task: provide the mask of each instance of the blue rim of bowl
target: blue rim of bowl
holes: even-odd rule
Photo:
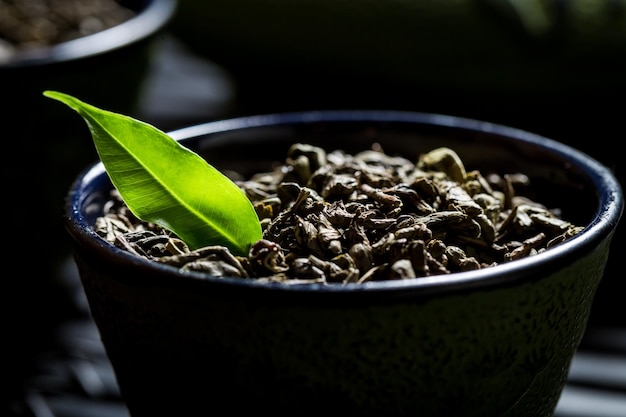
[[[615,231],[624,209],[624,197],[620,184],[609,169],[593,158],[572,147],[545,137],[515,128],[467,118],[428,113],[388,110],[329,110],[325,111],[303,111],[240,117],[198,124],[168,132],[171,137],[178,141],[192,137],[273,125],[305,124],[319,122],[395,122],[447,127],[490,133],[529,143],[547,150],[569,164],[579,167],[589,178],[590,182],[598,191],[598,206],[592,220],[581,233],[565,242],[546,251],[529,257],[479,270],[401,280],[367,282],[360,284],[333,285],[311,284],[300,285],[260,282],[256,280],[231,277],[216,277],[196,272],[180,272],[177,268],[141,258],[107,243],[95,233],[81,213],[83,202],[80,197],[89,187],[89,183],[96,177],[106,175],[103,164],[99,162],[85,169],[76,180],[70,189],[66,203],[66,226],[69,232],[90,245],[90,249],[105,251],[108,256],[118,257],[125,263],[152,270],[156,276],[163,276],[168,279],[199,281],[206,284],[265,291],[310,294],[320,293],[359,294],[387,293],[392,292],[402,296],[419,294],[427,296],[444,293],[451,293],[471,288],[490,288],[514,285],[522,279],[529,281],[528,268],[538,273],[533,276],[540,277],[553,272],[589,253]]]
[[[93,34],[47,47],[43,47],[26,50],[18,51],[6,62],[0,64],[0,68],[14,68],[29,67],[39,65],[47,65],[87,58],[122,48],[128,45],[137,43],[150,37],[166,26],[173,16],[177,5],[177,0],[147,0],[136,15],[130,19],[120,24]]]

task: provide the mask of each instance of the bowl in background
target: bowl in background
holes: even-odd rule
[[[83,127],[75,116],[62,111],[41,94],[47,89],[58,89],[87,98],[117,111],[133,114],[141,93],[143,79],[149,71],[154,44],[174,13],[176,0],[133,0],[121,2],[135,13],[133,17],[116,26],[85,36],[47,46],[19,50],[0,62],[0,89],[4,104],[1,116],[4,148],[2,170],[6,195],[21,203],[5,205],[6,227],[12,243],[11,257],[19,267],[28,269],[30,273],[6,280],[6,304],[12,307],[2,323],[6,325],[9,351],[6,356],[6,386],[19,388],[18,381],[31,364],[31,356],[50,342],[52,327],[68,307],[57,269],[70,255],[60,220],[65,192],[78,171],[97,160],[89,133],[75,126]]]
[[[474,120],[433,114],[390,111],[316,111],[245,117],[202,124],[171,132],[171,136],[199,153],[217,168],[249,174],[268,171],[274,162],[283,159],[289,146],[297,142],[353,153],[380,144],[387,154],[416,159],[420,154],[444,145],[456,151],[467,169],[528,174],[540,202],[561,208],[563,217],[585,229],[566,242],[532,256],[480,270],[413,279],[341,285],[291,285],[187,272],[135,256],[104,241],[92,228],[113,188],[101,164],[92,165],[79,175],[67,195],[64,219],[83,288],[128,409],[133,417],[161,414],[193,414],[223,410],[234,412],[267,412],[276,415],[318,415],[329,410],[356,416],[404,415],[506,417],[518,416],[551,417],[566,380],[570,362],[582,338],[624,204],[622,189],[610,171],[591,157],[561,143],[517,129]]]

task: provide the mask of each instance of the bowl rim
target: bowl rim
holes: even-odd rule
[[[527,142],[543,149],[567,163],[579,167],[597,190],[598,206],[592,220],[581,233],[545,252],[511,262],[472,271],[422,277],[416,279],[381,281],[341,285],[309,284],[301,285],[260,282],[256,280],[233,277],[217,277],[199,272],[181,272],[175,267],[141,258],[107,243],[90,227],[81,211],[85,199],[83,195],[94,180],[107,177],[102,162],[97,162],[82,171],[71,186],[66,197],[64,219],[66,230],[74,242],[109,259],[115,259],[134,268],[146,269],[165,281],[193,282],[197,285],[206,285],[247,289],[253,291],[264,291],[305,294],[356,294],[393,293],[400,296],[420,294],[425,296],[462,291],[471,288],[491,288],[515,285],[521,280],[529,281],[528,267],[536,272],[530,280],[545,276],[591,252],[615,231],[624,209],[624,198],[621,186],[611,170],[590,156],[566,144],[517,128],[468,118],[431,113],[389,110],[319,110],[277,113],[237,117],[197,124],[168,132],[171,137],[178,141],[222,132],[285,124],[305,124],[319,122],[362,122],[366,121],[412,123],[490,133],[516,141]]]
[[[98,32],[78,38],[49,46],[17,51],[5,62],[0,62],[0,69],[7,68],[20,68],[47,65],[84,59],[123,48],[129,45],[137,43],[149,37],[165,27],[172,18],[176,9],[178,0],[145,0],[136,15],[122,23]]]

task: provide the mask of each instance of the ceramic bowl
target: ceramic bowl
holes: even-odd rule
[[[142,86],[143,77],[147,74],[154,44],[158,34],[162,32],[173,16],[177,5],[177,0],[131,0],[119,2],[135,13],[130,19],[107,29],[74,39],[50,45],[19,49],[0,61],[0,88],[3,92],[3,97],[12,104],[7,110],[11,112],[6,120],[22,135],[35,128],[25,122],[39,125],[69,119],[65,115],[41,96],[44,89],[56,89],[87,97],[120,112],[132,112],[137,104],[137,98]]]
[[[274,415],[318,415],[330,412],[355,416],[410,416],[551,417],[567,378],[569,364],[581,340],[624,203],[621,187],[608,169],[590,157],[570,147],[535,134],[485,122],[433,114],[389,111],[321,111],[245,117],[203,124],[171,132],[171,136],[198,152],[219,169],[253,173],[269,170],[272,161],[284,159],[287,147],[297,141],[354,153],[380,143],[388,154],[400,154],[410,159],[437,147],[448,146],[457,152],[468,169],[504,172],[522,172],[529,176],[544,204],[561,207],[564,218],[584,226],[583,231],[564,243],[532,256],[480,270],[414,279],[342,285],[291,285],[181,272],[175,268],[136,257],[105,242],[92,229],[112,187],[101,163],[90,167],[80,174],[67,195],[64,219],[85,294],[131,416],[208,414],[220,409],[233,413],[270,413]]]

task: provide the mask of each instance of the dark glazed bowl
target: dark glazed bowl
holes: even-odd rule
[[[86,296],[132,417],[158,415],[197,415],[225,409],[230,413],[266,412],[275,415],[319,415],[331,411],[352,416],[410,416],[551,417],[567,377],[568,367],[584,332],[596,290],[608,257],[610,243],[624,207],[623,192],[610,171],[583,153],[549,139],[515,129],[473,120],[430,114],[387,111],[322,111],[246,117],[209,123],[170,132],[173,137],[201,154],[215,167],[253,173],[268,170],[272,161],[283,160],[288,146],[297,141],[350,152],[368,149],[378,142],[386,152],[412,158],[442,145],[455,149],[468,169],[529,174],[541,202],[562,209],[564,217],[586,229],[565,243],[533,256],[482,270],[422,278],[340,286],[267,284],[238,278],[220,278],[194,273],[181,273],[177,269],[141,259],[107,244],[91,229],[112,187],[101,163],[86,169],[68,192],[64,219]]]

